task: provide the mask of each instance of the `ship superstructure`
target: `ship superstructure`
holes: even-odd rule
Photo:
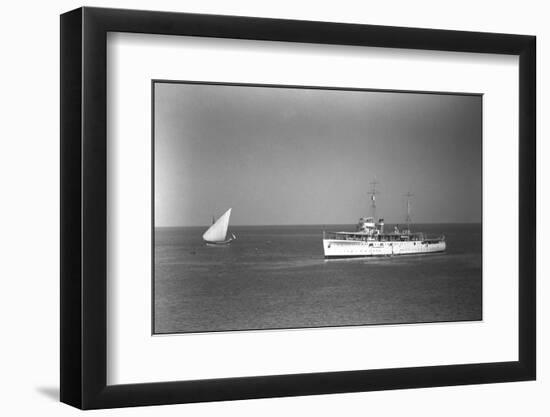
[[[376,197],[379,193],[375,186],[379,184],[375,180],[371,185],[370,195],[372,216],[360,218],[355,231],[351,232],[323,232],[323,246],[325,258],[344,258],[355,257],[388,256],[442,252],[446,250],[445,235],[429,236],[422,232],[411,232],[411,193],[406,193],[407,205],[406,228],[400,229],[396,225],[392,231],[386,232],[384,228],[384,219],[380,218],[376,222]]]

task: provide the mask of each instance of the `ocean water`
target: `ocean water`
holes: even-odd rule
[[[154,333],[173,333],[292,328],[482,320],[482,224],[425,224],[415,226],[412,230],[435,234],[445,233],[448,251],[441,254],[417,255],[375,258],[324,260],[322,246],[322,226],[253,226],[229,227],[238,238],[227,247],[206,247],[201,238],[204,228],[188,227],[155,229],[154,308]],[[353,230],[353,225],[329,226],[326,230]],[[387,225],[389,231],[394,225]]]

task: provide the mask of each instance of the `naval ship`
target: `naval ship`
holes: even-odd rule
[[[360,218],[355,231],[351,232],[333,232],[323,231],[323,246],[325,258],[342,258],[422,254],[441,252],[446,250],[445,235],[431,237],[424,233],[411,231],[411,193],[406,193],[407,203],[406,227],[400,230],[396,225],[392,232],[384,232],[384,219],[380,218],[376,223],[376,196],[379,192],[375,189],[378,182],[374,181],[371,185],[370,197],[372,204],[372,216]]]

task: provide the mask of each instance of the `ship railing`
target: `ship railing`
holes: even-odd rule
[[[373,239],[369,235],[356,233],[347,233],[337,232],[323,231],[323,239],[338,240],[354,240],[352,241],[364,240]]]
[[[422,240],[425,242],[437,242],[444,241],[445,239],[445,235],[441,234],[442,235],[429,235],[425,234],[422,236]]]
[[[445,235],[429,235],[422,232],[402,234],[400,233],[391,233],[374,235],[357,233],[337,232],[323,231],[323,239],[337,240],[364,241],[380,240],[389,241],[428,241],[432,242],[445,240]]]

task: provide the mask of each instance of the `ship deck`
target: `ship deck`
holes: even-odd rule
[[[339,232],[323,231],[323,239],[338,240],[368,241],[413,241],[434,242],[441,241],[445,239],[444,235],[438,236],[429,236],[422,232],[410,233],[389,233],[374,235],[361,232]]]

